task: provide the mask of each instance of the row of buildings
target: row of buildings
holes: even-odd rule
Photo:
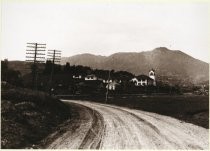
[[[136,76],[131,79],[130,78],[130,83],[131,82],[136,86],[142,87],[149,86],[156,86],[156,81],[155,70],[153,69],[149,71],[148,76],[146,75],[142,75]],[[80,75],[73,75],[73,79],[83,80],[88,81],[102,81],[105,85],[106,83],[106,88],[108,88],[110,90],[115,90],[117,86],[121,84],[122,81],[118,79],[111,79],[113,78],[106,79],[98,78],[96,75],[92,74],[90,75],[86,75],[88,76],[83,77]]]

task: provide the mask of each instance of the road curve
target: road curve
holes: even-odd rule
[[[209,130],[192,124],[183,122],[173,118],[153,113],[138,110],[134,110],[126,108],[115,106],[83,101],[64,100],[62,101],[74,103],[85,107],[83,111],[86,110],[84,115],[81,116],[80,125],[72,130],[72,128],[50,143],[46,148],[55,149],[208,149],[208,136]]]

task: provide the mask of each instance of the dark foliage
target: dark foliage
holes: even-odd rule
[[[13,86],[6,86],[8,87],[3,87],[2,91],[1,112],[1,120],[2,118],[1,125],[1,148],[22,148],[29,147],[33,145],[38,143],[49,134],[54,131],[57,125],[61,123],[65,120],[69,118],[70,114],[70,111],[68,107],[56,98],[53,98],[46,94],[42,92],[35,92],[31,90],[17,88]]]
[[[184,89],[179,85],[175,85],[164,83],[161,81],[157,81],[157,87],[137,87],[130,81],[134,76],[133,74],[126,71],[122,71],[91,69],[90,67],[80,66],[82,65],[76,66],[75,65],[71,66],[68,62],[63,66],[56,64],[54,66],[52,84],[53,88],[55,89],[54,94],[85,94],[89,92],[97,93],[104,93],[106,86],[105,84],[94,85],[90,87],[86,84],[86,81],[84,81],[84,77],[90,74],[94,74],[102,81],[103,79],[106,80],[109,78],[109,71],[110,73],[110,79],[114,80],[121,81],[120,85],[116,89],[115,93],[130,93],[128,94],[137,93],[148,93],[146,94],[156,93],[180,94],[184,92],[193,92],[193,88],[188,87]],[[22,77],[19,71],[15,71],[8,68],[8,63],[10,63],[6,60],[2,62],[2,79],[14,85],[29,88],[33,88],[33,73],[27,74]],[[36,80],[38,90],[49,92],[50,88],[49,88],[51,84],[49,83],[52,71],[53,65],[51,61],[48,61],[44,64],[42,64],[43,67],[41,68],[41,64],[36,64],[37,71]],[[82,79],[73,79],[73,76],[78,76],[82,76]],[[195,91],[198,89],[194,89]],[[35,70],[30,70],[33,71]]]
[[[21,74],[20,72],[15,70],[11,69],[8,68],[8,62],[9,64],[8,60],[5,59],[4,61],[1,61],[1,80],[9,83],[16,86],[22,86],[23,78],[22,80]]]

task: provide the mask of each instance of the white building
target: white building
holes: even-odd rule
[[[131,80],[135,85],[136,86],[147,86],[151,85],[156,86],[155,76],[155,72],[156,71],[152,70],[149,72],[149,76],[144,75],[140,75],[135,77],[132,79]]]
[[[113,81],[111,80],[103,80],[103,83],[111,83]]]
[[[115,81],[111,82],[106,85],[106,89],[107,87],[109,90],[113,90],[113,91],[117,89],[115,88],[119,85],[121,85]]]
[[[88,74],[85,78],[86,81],[90,80],[88,81],[93,80],[98,80],[98,78],[93,74],[89,75]]]
[[[82,76],[81,75],[75,76],[77,75],[73,75],[73,79],[82,79]]]
[[[149,76],[152,80],[153,78],[153,86],[156,86],[156,83],[155,70],[153,69],[149,71]]]
[[[136,85],[134,86],[147,86],[152,84],[153,83],[153,79],[152,79],[149,77],[145,75],[140,75],[130,80]]]

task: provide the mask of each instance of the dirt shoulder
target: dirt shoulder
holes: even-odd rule
[[[119,106],[126,107],[133,109],[141,110],[156,113],[163,115],[170,116],[186,122],[201,126],[205,128],[209,128],[209,96],[195,96],[197,95],[191,96],[178,95],[158,96],[141,95],[133,96],[129,95],[109,96],[108,101],[105,101],[105,95],[103,96],[98,96],[94,95],[96,96],[65,96],[59,97],[62,99],[91,101],[92,102],[104,103],[111,104]]]
[[[45,93],[39,92],[35,92],[31,90],[18,88],[2,88],[1,93],[1,148],[6,149],[36,148],[40,141],[51,133],[56,129],[58,125],[62,123],[71,117],[71,109],[62,102],[55,98],[51,97]]]
[[[101,136],[103,132],[104,129],[103,120],[100,114],[94,110],[90,108],[86,107],[82,105],[68,102],[64,103],[69,106],[71,109],[72,113],[71,120],[69,120],[60,125],[59,128],[43,140],[41,145],[40,148],[57,149],[79,149],[92,147],[97,149],[100,145],[100,141],[99,136]]]
[[[66,103],[70,103],[70,106],[76,105],[75,109],[79,110],[79,117],[63,128],[59,127],[65,131],[65,132],[60,135],[59,131],[54,134],[58,134],[56,140],[52,137],[51,141],[45,141],[49,143],[45,148],[52,149],[122,149],[208,149],[208,129],[203,128],[192,124],[186,123],[171,117],[161,115],[154,113],[137,110],[111,105],[91,102],[74,100],[62,100]],[[76,103],[72,105],[71,103]]]

